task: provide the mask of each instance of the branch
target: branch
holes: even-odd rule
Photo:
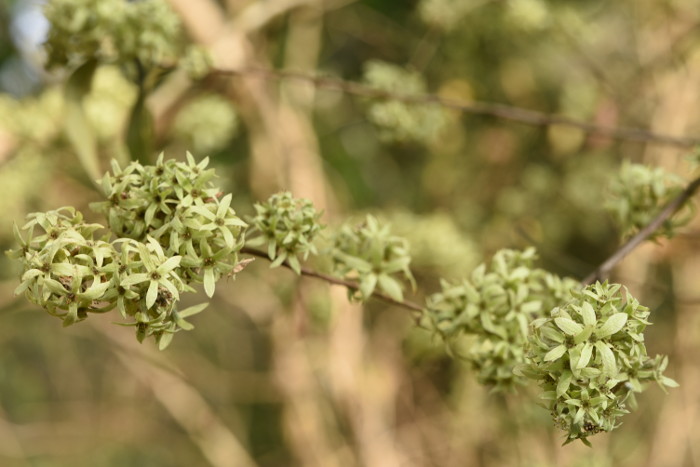
[[[315,271],[302,266],[301,271],[302,275],[316,278],[335,285],[339,285],[353,291],[359,290],[359,285],[355,282],[342,279]],[[408,301],[402,301],[396,300],[389,296],[383,293],[374,291],[372,296],[391,304],[413,311],[422,311],[423,307],[415,303]],[[265,252],[255,249],[247,247],[243,247],[240,252],[265,259],[269,261],[269,257]],[[286,261],[281,264],[292,271],[291,265]]]
[[[407,103],[437,105],[469,114],[488,116],[535,126],[565,126],[579,129],[589,134],[607,137],[617,140],[638,142],[687,148],[700,145],[700,137],[683,137],[654,133],[640,128],[603,126],[574,119],[569,117],[549,114],[533,110],[494,103],[475,101],[471,102],[428,94],[421,95],[397,93],[375,88],[355,82],[347,81],[335,78],[323,77],[292,71],[252,67],[241,69],[214,69],[213,75],[238,76],[257,75],[265,79],[288,80],[295,80],[312,84],[318,88],[333,90],[352,95],[375,99],[400,101]]]
[[[700,187],[700,177],[690,183],[680,194],[665,206],[663,210],[642,229],[625,243],[594,271],[582,281],[583,285],[588,285],[596,281],[607,277],[612,268],[657,230],[667,220],[685,204],[688,200]]]

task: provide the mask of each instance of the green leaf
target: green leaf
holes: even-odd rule
[[[69,326],[79,321],[78,314],[78,303],[72,303],[69,307],[68,313],[63,317],[63,327]]]
[[[607,319],[607,321],[599,328],[595,332],[596,336],[600,338],[604,338],[612,335],[620,331],[627,321],[628,317],[627,313],[615,313]]]
[[[595,326],[596,322],[596,315],[594,310],[591,304],[587,302],[584,302],[581,307],[581,313],[583,321],[586,326]]]
[[[177,312],[179,317],[184,318],[197,314],[204,310],[209,304],[209,302],[205,302],[200,304],[189,307],[183,310]]]
[[[29,269],[21,276],[21,280],[25,281],[29,279],[44,275],[44,272],[38,269]],[[58,274],[61,275],[71,275],[69,274]],[[63,263],[58,263],[61,264],[65,264]]]
[[[286,250],[282,250],[279,254],[274,261],[270,263],[270,268],[275,268],[280,266],[286,260],[288,255]]]
[[[162,275],[164,275],[171,271],[180,265],[182,258],[181,256],[174,256],[163,262],[159,267],[158,265],[157,271]]]
[[[367,272],[372,270],[371,264],[364,260],[360,258],[340,252],[336,252],[335,254],[340,257],[341,257],[343,262],[345,263],[351,268],[355,269],[360,272]]]
[[[31,279],[23,281],[19,286],[16,287],[14,291],[14,295],[19,295],[27,290],[34,282]]]
[[[68,291],[61,283],[53,279],[45,278],[41,283],[52,292],[60,296],[65,295]]]
[[[169,346],[172,341],[174,334],[166,331],[159,335],[158,334],[157,341],[159,350],[164,350]]]
[[[154,305],[157,298],[158,290],[158,281],[154,280],[151,280],[149,286],[146,296],[146,308],[150,308]]]
[[[144,215],[144,220],[146,224],[147,225],[151,225],[153,220],[153,218],[158,208],[158,204],[154,203],[151,203],[146,210],[145,214]]]
[[[60,262],[62,263],[53,263],[49,266],[52,273],[58,276],[71,276],[76,275],[76,269],[74,264],[68,263]]]
[[[64,111],[62,117],[66,137],[73,147],[84,170],[93,181],[97,181],[100,177],[99,161],[97,147],[97,141],[90,122],[87,117],[83,105],[83,99],[89,94],[92,81],[97,65],[97,60],[90,60],[75,70],[66,83]]]
[[[552,327],[548,325],[540,328],[542,336],[548,339],[558,343],[563,343],[565,339],[563,334],[559,331]],[[542,318],[542,323],[547,319]],[[535,324],[534,320],[531,325]]]
[[[557,360],[566,353],[567,348],[563,345],[558,345],[560,346],[555,347],[548,352],[547,353],[544,357],[543,360],[546,362],[553,361]]]
[[[149,272],[155,270],[155,266],[151,257],[151,253],[148,249],[144,243],[138,242],[137,247],[140,254],[140,258],[146,268]]]
[[[576,369],[582,369],[586,367],[591,359],[593,346],[587,341],[582,347],[580,356],[578,361],[576,365]]]
[[[120,284],[122,287],[126,287],[150,280],[148,274],[142,273],[138,273],[136,274],[132,274],[128,276],[121,280]]]
[[[612,377],[616,376],[618,371],[615,358],[613,353],[609,346],[605,342],[601,341],[597,341],[595,344],[597,354],[600,358],[603,366],[603,373],[605,376]]]
[[[572,320],[568,318],[558,317],[554,319],[556,325],[564,332],[569,335],[574,336],[581,332],[584,329],[581,325]]]
[[[215,276],[213,268],[205,268],[204,270],[203,283],[205,292],[207,296],[211,298],[215,291]]]
[[[377,275],[372,273],[362,276],[359,289],[361,294],[364,299],[366,299],[370,297],[374,291],[377,283]]]
[[[232,197],[232,195],[233,194],[229,193],[226,195],[220,200],[219,205],[217,208],[216,216],[222,218],[223,218],[228,211],[229,208],[231,203]]]
[[[182,329],[188,331],[194,329],[194,325],[179,317],[175,319],[176,324]]]
[[[94,283],[84,292],[80,294],[80,297],[87,300],[96,300],[100,298],[110,286],[112,282],[105,282],[101,283]]]
[[[573,424],[576,425],[581,426],[585,413],[585,411],[581,406],[577,411],[575,415],[573,420]]]
[[[572,373],[568,370],[564,370],[559,378],[557,385],[556,392],[557,398],[561,397],[567,392],[573,377]]]
[[[391,277],[385,274],[380,274],[377,278],[378,284],[381,290],[391,297],[393,299],[397,301],[403,301],[403,294],[400,283]]]
[[[226,244],[227,248],[233,249],[235,245],[235,241],[233,235],[230,230],[227,226],[222,226],[218,228],[220,229],[219,230],[222,234],[224,238],[225,246]]]
[[[661,379],[661,383],[666,386],[668,387],[675,388],[681,386],[676,381],[668,377],[662,375]]]
[[[288,256],[288,262],[293,271],[298,275],[302,274],[301,273],[301,267],[299,261],[297,257],[293,255],[289,255],[291,256]]]

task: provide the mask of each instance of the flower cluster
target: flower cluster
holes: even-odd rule
[[[202,282],[208,296],[213,296],[216,281],[222,276],[234,272],[238,261],[237,253],[243,247],[246,223],[241,220],[230,206],[232,198],[230,193],[221,198],[222,192],[210,182],[215,176],[214,169],[207,169],[208,157],[198,164],[188,152],[186,162],[171,160],[163,161],[163,155],[159,156],[155,166],[144,166],[137,162],[133,162],[123,169],[113,161],[113,173],[106,174],[101,181],[106,201],[91,204],[91,208],[105,215],[114,235],[144,241],[147,236],[151,237],[161,246],[168,257],[182,256],[176,271],[185,283]]]
[[[230,101],[216,94],[205,94],[188,101],[178,113],[173,126],[173,132],[175,136],[183,141],[194,153],[212,153],[220,150],[226,146],[237,133],[239,125],[238,117],[235,110]]]
[[[136,60],[148,68],[167,62],[172,62],[184,54],[184,37],[179,19],[164,0],[144,0],[132,2],[121,0],[54,0],[46,4],[45,14],[51,25],[46,44],[48,55],[47,68],[76,65],[92,59],[102,62],[118,62],[123,63]]]
[[[543,316],[550,310],[564,303],[571,298],[571,290],[580,287],[574,279],[561,278],[544,270],[532,267],[537,255],[533,247],[523,251],[505,249],[496,253],[489,265],[482,264],[473,271],[470,278],[456,284],[442,281],[442,291],[428,297],[425,314],[431,327],[443,337],[448,343],[466,335],[471,337],[472,343],[464,356],[478,372],[478,380],[499,390],[512,388],[516,384],[522,384],[524,380],[513,373],[514,368],[525,361],[525,348],[528,338],[530,321]]]
[[[474,5],[468,1],[460,0],[421,0],[417,6],[417,12],[420,19],[428,25],[442,31],[449,32],[453,31],[470,10],[474,8]]]
[[[653,168],[642,165],[624,162],[618,175],[612,184],[610,200],[606,205],[607,210],[612,214],[622,230],[624,236],[630,236],[648,224],[661,210],[667,204],[683,190],[683,180],[659,167]],[[682,212],[667,220],[655,235],[671,236],[677,228],[682,227],[692,219],[692,204],[686,203]]]
[[[356,225],[344,225],[335,235],[332,255],[334,272],[339,275],[359,282],[359,288],[353,291],[349,289],[349,295],[351,299],[363,301],[368,299],[377,287],[393,299],[398,300],[403,300],[403,289],[400,279],[405,279],[413,285],[414,281],[409,265],[411,260],[407,243],[403,238],[392,235],[387,225],[381,225],[372,215],[367,215],[365,221]]]
[[[96,232],[104,229],[102,225],[85,223],[81,214],[69,207],[53,211],[29,214],[27,224],[21,229],[26,231],[27,238],[15,227],[16,240],[21,245],[19,249],[11,251],[9,255],[22,262],[21,282],[14,293],[23,293],[28,300],[42,307],[50,314],[63,320],[64,327],[86,319],[89,313],[105,313],[117,307],[124,318],[132,318],[140,341],[147,336],[154,336],[160,348],[165,348],[179,329],[191,329],[192,325],[183,319],[203,309],[202,305],[178,312],[175,306],[181,291],[193,290],[184,284],[175,271],[182,257],[166,257],[157,242],[149,237],[147,245],[131,239],[120,239],[110,243],[107,236],[96,238]]]
[[[247,241],[247,245],[256,246],[267,244],[268,257],[272,260],[271,267],[277,267],[287,260],[291,268],[298,274],[302,273],[299,258],[306,260],[310,254],[319,254],[313,241],[322,228],[319,221],[320,215],[309,200],[295,199],[288,191],[272,195],[265,203],[258,203],[254,205],[256,215],[250,219],[251,228],[250,235],[261,234]]]
[[[395,100],[388,99],[383,102],[373,102],[368,108],[368,119],[380,129],[380,136],[383,140],[393,142],[415,142],[430,143],[436,139],[447,123],[447,119],[445,111],[437,106],[413,105]],[[365,65],[364,80],[368,85],[388,93],[398,93],[408,95],[421,95],[426,93],[426,86],[419,73],[408,71],[398,66],[378,61],[370,61]]]
[[[22,230],[26,231],[27,239],[16,226],[14,234],[21,247],[8,253],[22,264],[21,285],[15,290],[69,325],[86,318],[89,313],[101,313],[117,308],[129,326],[135,326],[138,340],[153,335],[162,350],[169,344],[175,331],[194,328],[184,318],[204,310],[205,304],[178,311],[177,306],[181,292],[194,292],[191,283],[202,283],[208,296],[213,296],[216,281],[224,275],[232,275],[244,266],[238,262],[238,253],[243,245],[246,225],[230,207],[231,194],[224,196],[211,181],[215,173],[206,169],[207,159],[199,163],[188,153],[187,162],[163,161],[162,154],[154,167],[134,162],[123,169],[113,161],[113,173],[107,173],[101,181],[106,201],[91,204],[91,208],[107,216],[110,233],[96,236],[103,226],[85,223],[81,214],[72,208],[31,214]],[[111,233],[118,238],[110,241]]]
[[[88,224],[84,222],[81,214],[72,208],[67,207],[54,211],[30,214],[27,223],[22,229],[27,232],[27,239],[23,237],[19,228],[14,228],[15,236],[20,248],[9,253],[13,258],[22,261],[23,267],[20,285],[15,289],[16,294],[24,293],[30,301],[43,307],[52,315],[60,317],[66,326],[86,318],[88,312],[99,312],[112,278],[112,264],[115,260],[114,248],[102,239],[95,239],[95,232],[103,227],[98,224]]]
[[[618,418],[636,406],[634,394],[642,391],[644,382],[655,380],[662,386],[675,387],[678,383],[662,375],[667,365],[666,357],[649,358],[644,343],[643,332],[648,323],[649,311],[618,284],[606,283],[594,284],[574,293],[574,300],[552,310],[548,316],[537,319],[532,324],[533,331],[529,340],[528,362],[517,369],[518,373],[537,380],[544,389],[542,396],[551,412],[556,425],[567,432],[567,442],[579,439],[588,444],[587,437],[597,433],[610,431],[616,427]]]

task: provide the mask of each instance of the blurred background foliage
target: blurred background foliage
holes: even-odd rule
[[[17,283],[15,267],[2,257],[0,356],[0,463],[4,466],[246,466],[700,466],[700,367],[695,356],[700,350],[698,223],[693,222],[674,238],[646,244],[619,265],[613,276],[652,310],[648,352],[670,354],[670,373],[682,386],[665,397],[658,389],[642,394],[639,411],[626,417],[620,430],[592,438],[593,448],[566,445],[529,389],[517,394],[489,394],[465,364],[449,357],[435,338],[412,325],[412,317],[404,310],[373,301],[363,308],[347,302],[344,290],[273,269],[259,260],[218,290],[209,311],[194,320],[197,330],[180,336],[165,353],[134,342],[130,332],[110,325],[109,315],[67,329],[11,292]],[[687,180],[691,175],[686,148],[605,138],[564,126],[527,126],[497,118],[464,114],[438,106],[368,100],[294,79],[276,79],[262,73],[212,74],[196,80],[177,70],[159,74],[144,100],[153,121],[146,138],[151,160],[162,150],[171,158],[210,156],[239,214],[253,214],[252,204],[282,189],[312,200],[330,225],[370,212],[392,223],[393,232],[410,240],[418,301],[438,288],[439,278],[460,279],[501,247],[537,246],[543,268],[582,279],[619,245],[620,237],[604,207],[613,175],[625,160],[660,167]],[[567,116],[605,126],[632,126],[675,136],[700,135],[697,106],[700,96],[700,13],[694,0],[498,0],[201,0],[167,0],[190,43],[210,50],[214,66],[227,69],[279,68],[337,77],[400,93],[431,93],[447,98],[499,103]],[[0,238],[4,250],[12,247],[12,225],[28,212],[73,205],[90,216],[87,204],[100,196],[64,129],[68,68],[45,72],[42,46],[48,29],[40,0],[0,1]],[[129,128],[143,90],[129,69],[106,63],[98,67],[83,106],[89,124],[82,129],[96,141],[95,163],[105,172],[111,159],[129,160]]]

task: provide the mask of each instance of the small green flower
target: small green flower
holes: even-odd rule
[[[204,289],[207,296],[212,297],[215,291],[215,283],[224,275],[233,274],[237,261],[237,255],[229,249],[225,248],[214,250],[210,245],[206,238],[201,238],[198,244],[198,252],[194,252],[194,247],[192,247],[188,255],[184,257],[184,266],[192,270],[200,271],[197,276],[197,281],[203,283]]]
[[[182,287],[181,281],[177,275],[172,272],[179,266],[182,257],[178,256],[166,257],[159,243],[152,238],[147,237],[148,247],[141,243],[137,244],[141,260],[147,272],[132,274],[121,280],[120,285],[126,287],[145,282],[149,283],[145,299],[146,308],[150,308],[155,304],[159,289],[161,287],[168,291],[175,300],[179,300],[179,292],[176,284]]]
[[[196,226],[197,230],[202,231],[218,231],[223,237],[226,248],[233,250],[236,246],[237,241],[234,237],[234,233],[238,234],[242,228],[248,227],[246,223],[236,216],[234,211],[230,207],[232,196],[231,194],[227,194],[219,201],[198,206],[194,206],[190,208],[191,212],[201,215],[206,221]]]

